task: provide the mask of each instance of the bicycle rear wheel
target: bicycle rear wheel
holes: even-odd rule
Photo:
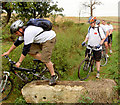
[[[8,76],[7,82],[6,80],[6,76],[2,76],[4,77],[0,78],[0,101],[2,101],[8,99],[8,98],[11,93],[13,89],[13,82]]]
[[[100,66],[105,66],[107,63],[107,57],[105,52],[103,50],[101,57]]]
[[[89,63],[88,59],[84,59],[79,66],[78,71],[78,76],[81,81],[87,79],[88,78],[90,73],[91,73],[91,69],[90,62]]]

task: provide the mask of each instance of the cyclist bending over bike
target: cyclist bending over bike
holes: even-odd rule
[[[99,28],[97,24],[96,26],[96,17],[90,17],[88,21],[90,23],[90,27],[88,29],[88,33],[83,43],[82,44],[83,47],[88,40],[88,45],[92,46],[96,46],[96,49],[93,49],[93,56],[96,61],[97,73],[96,78],[99,78],[100,74],[99,75],[100,71],[100,65],[101,53],[102,45],[105,39],[105,35],[102,29],[101,28],[100,26]],[[85,55],[88,54],[90,50],[88,49],[91,49],[87,46],[86,50]]]
[[[48,31],[44,31],[44,32],[41,31],[43,31],[44,30],[40,27],[33,26],[31,25],[27,27],[25,27],[23,22],[20,20],[15,21],[11,26],[10,29],[11,34],[16,34],[16,36],[19,36],[15,43],[11,46],[9,50],[3,54],[2,55],[2,56],[9,55],[11,51],[15,49],[18,46],[24,42],[24,45],[22,53],[20,59],[19,57],[19,61],[16,63],[16,67],[20,67],[20,66],[22,62],[26,56],[28,54],[39,60],[40,60],[44,63],[45,63],[50,72],[51,76],[51,78],[49,82],[49,85],[55,85],[56,83],[55,79],[56,77],[54,70],[53,63],[52,65],[51,59],[52,49],[53,49],[56,42],[56,35],[54,31],[52,30]],[[36,36],[38,33],[43,32],[39,35],[36,38]],[[41,50],[41,54],[40,52]]]

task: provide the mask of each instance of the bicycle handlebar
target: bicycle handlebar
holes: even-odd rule
[[[87,46],[90,47],[92,49],[98,49],[97,46],[91,46],[87,44],[85,44],[86,48]]]
[[[14,68],[16,70],[22,71],[26,71],[31,72],[31,71],[35,72],[35,70],[33,69],[22,68],[20,67],[12,66],[13,69]],[[7,55],[3,56],[7,59],[8,59],[8,60],[10,63],[12,65],[16,64],[16,62],[12,61]]]
[[[8,61],[12,64],[16,64],[16,62],[12,61],[8,56],[8,55],[3,56],[8,59]]]

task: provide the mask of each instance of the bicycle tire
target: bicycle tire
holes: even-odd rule
[[[89,60],[88,62],[87,59],[84,59],[80,64],[78,68],[78,77],[81,81],[86,80],[89,76],[91,72],[91,68]],[[85,64],[88,63],[89,62],[89,64]],[[88,67],[85,66],[88,65]]]
[[[104,51],[102,55],[101,54],[100,66],[105,66],[106,65],[108,60],[107,59],[106,53]]]
[[[91,71],[92,73],[95,69],[96,61],[95,63],[94,59],[91,65]]]
[[[51,75],[49,70],[47,68],[46,70],[42,72],[41,77],[42,75],[42,80],[50,80],[51,79]],[[58,71],[54,70],[56,77],[57,75],[56,80],[60,80],[60,73],[59,75]]]
[[[11,93],[13,89],[13,81],[8,77],[7,83],[4,89],[2,86],[3,86],[5,80],[4,76],[3,78],[0,78],[0,83],[1,85],[0,90],[1,94],[0,98],[1,96],[0,102],[4,100],[8,99],[8,98]],[[3,83],[3,84],[1,83],[2,81]]]

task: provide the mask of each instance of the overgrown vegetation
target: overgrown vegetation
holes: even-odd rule
[[[57,23],[53,26],[53,30],[56,32],[57,36],[57,42],[54,49],[52,56],[52,61],[55,65],[56,69],[58,70],[62,77],[61,80],[79,80],[77,74],[78,66],[83,59],[84,57],[85,48],[81,46],[81,44],[83,41],[87,33],[87,30],[89,26],[88,24],[77,24],[72,21],[64,21],[66,22]],[[114,31],[113,36],[113,44],[112,46],[113,50],[113,54],[111,54],[109,59],[108,60],[108,64],[104,67],[101,68],[101,78],[107,78],[114,79],[118,84],[118,32]],[[7,26],[3,27],[2,32],[2,53],[3,53],[8,50],[13,43],[12,41],[14,41],[16,38],[15,36],[11,36],[9,32],[10,23]],[[18,97],[18,101],[17,99],[15,100],[19,102],[21,99],[24,104],[24,101],[19,95],[21,96],[20,89],[20,84],[22,84],[22,82],[18,80],[18,78],[13,75],[11,75],[11,77],[14,81],[15,86],[14,87],[14,92],[13,92],[11,97],[15,97],[16,98]],[[21,54],[23,45],[20,45],[18,49],[17,47],[13,52],[11,52],[10,56],[14,61],[18,61],[19,58]],[[28,55],[27,55],[21,66],[23,66],[21,67],[31,68],[33,64],[32,60],[34,59]],[[8,67],[7,62],[3,57],[2,62],[3,70],[8,70]],[[95,75],[96,71],[93,73],[91,73],[90,78],[87,80],[91,79],[95,79]],[[83,103],[84,103],[86,99],[88,100],[90,100],[84,97],[83,98],[85,99]],[[118,89],[119,89],[119,87],[115,87]],[[18,95],[15,94],[17,93]],[[92,102],[91,99],[90,101]],[[12,40],[11,39],[12,37]],[[9,99],[8,100],[9,102]]]
[[[94,103],[94,99],[93,101],[90,97],[82,96],[81,97],[83,98],[77,101],[82,104],[83,103],[90,103],[87,105]]]

